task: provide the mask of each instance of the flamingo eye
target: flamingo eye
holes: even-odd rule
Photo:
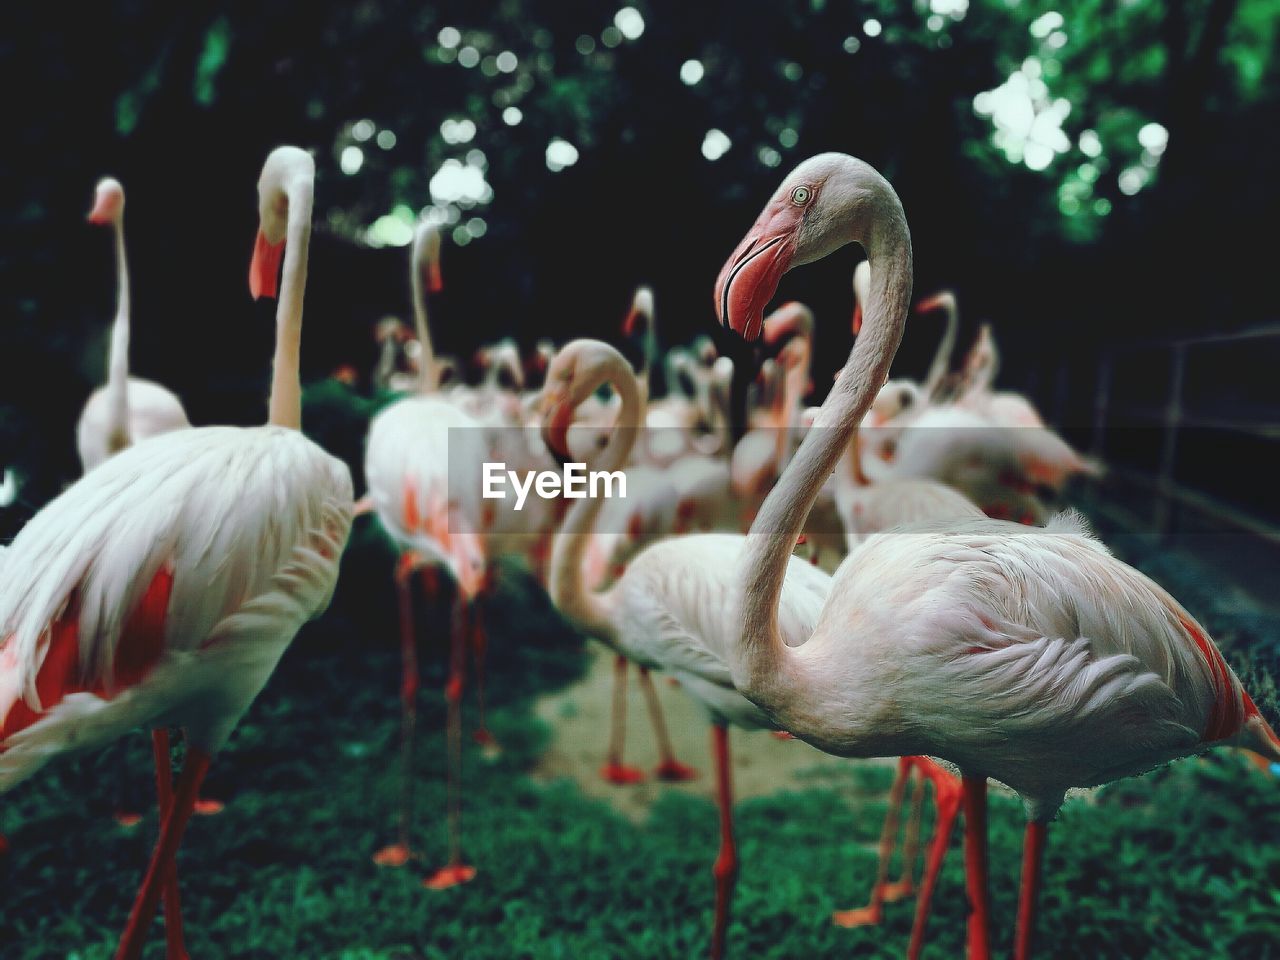
[[[812,195],[812,191],[807,187],[802,185],[794,188],[791,193],[791,201],[796,205],[801,206],[807,203],[810,199]]]

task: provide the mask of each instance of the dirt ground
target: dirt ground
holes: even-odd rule
[[[690,697],[659,675],[653,675],[677,759],[698,769],[699,777],[686,783],[659,782],[651,775],[659,760],[656,742],[634,667],[628,672],[627,729],[624,762],[641,768],[646,774],[645,782],[623,786],[606,783],[600,775],[609,743],[614,654],[594,643],[591,666],[582,681],[542,698],[535,707],[536,714],[553,728],[553,740],[532,774],[545,781],[568,777],[574,780],[587,795],[604,799],[635,823],[643,820],[663,790],[676,790],[711,799],[716,798],[710,727],[703,712]],[[838,783],[847,787],[848,763],[894,761],[849,761],[825,755],[799,740],[777,740],[769,731],[730,730],[735,798],[744,799],[786,790]]]

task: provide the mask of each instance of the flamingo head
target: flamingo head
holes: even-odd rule
[[[547,449],[562,462],[572,457],[568,434],[578,406],[591,397],[601,384],[611,379],[617,371],[630,369],[626,361],[616,349],[600,341],[581,339],[568,344],[558,352],[549,364],[540,402],[543,413],[542,433]]]
[[[417,269],[422,271],[426,279],[426,289],[432,293],[439,293],[444,289],[440,263],[441,253],[441,240],[439,232],[435,224],[423,221],[415,229],[412,251],[413,261]]]
[[[772,298],[783,275],[793,267],[818,260],[875,228],[879,201],[884,198],[883,178],[865,163],[845,154],[825,153],[802,162],[783,181],[720,272],[715,289],[716,308],[721,323],[751,343],[760,338],[763,330],[763,309]]]
[[[805,338],[812,339],[814,328],[814,316],[812,310],[804,304],[797,301],[789,301],[770,314],[764,321],[764,339],[767,344],[775,347],[779,344],[788,342],[794,338]]]
[[[95,191],[94,206],[86,218],[89,223],[97,225],[106,225],[118,222],[123,214],[125,200],[123,187],[115,178],[105,177],[97,185]]]
[[[954,293],[949,290],[944,290],[917,302],[914,309],[918,313],[924,313],[938,310],[953,312],[957,310],[957,302]]]
[[[376,324],[374,333],[375,341],[380,344],[393,339],[400,344],[412,339],[412,332],[399,318],[392,316],[386,316]]]
[[[277,147],[268,156],[258,182],[260,224],[256,239],[249,275],[250,292],[255,300],[263,296],[272,297],[277,296],[280,265],[283,259],[291,202],[300,189],[309,198],[314,185],[315,165],[311,155],[297,147]],[[309,228],[310,213],[309,208],[306,212],[306,222]]]
[[[642,285],[636,289],[630,309],[623,322],[622,331],[625,336],[630,337],[636,335],[638,326],[647,331],[652,325],[654,314],[654,298],[651,288]]]

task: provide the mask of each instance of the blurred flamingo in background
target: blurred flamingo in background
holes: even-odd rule
[[[599,593],[586,588],[581,573],[586,542],[605,501],[597,497],[574,504],[556,541],[551,573],[551,595],[568,619],[639,665],[672,673],[712,720],[721,823],[721,850],[714,868],[716,895],[711,957],[722,958],[730,902],[738,865],[732,825],[732,800],[727,725],[731,723],[750,728],[772,727],[767,717],[736,692],[728,674],[725,645],[737,630],[724,615],[745,543],[741,535],[710,534],[668,538],[643,550],[609,589]],[[643,399],[631,368],[616,350],[598,341],[580,340],[565,346],[552,365],[544,391],[547,411],[544,423],[549,448],[565,455],[566,435],[574,406],[608,381],[622,398],[618,429],[592,469],[610,471],[621,468],[635,442],[635,426],[643,420]],[[798,637],[808,634],[830,583],[830,577],[797,558],[788,568],[783,603],[783,627]]]
[[[114,453],[149,437],[191,426],[181,402],[172,392],[154,382],[129,376],[130,290],[123,222],[125,199],[123,187],[117,180],[108,177],[101,180],[96,187],[94,205],[88,216],[89,223],[113,227],[117,280],[117,309],[111,332],[107,384],[94,392],[86,403],[77,426],[77,445],[83,469],[87,473]]]
[[[912,274],[910,237],[900,203],[890,184],[867,164],[844,155],[824,154],[804,162],[786,178],[720,274],[715,302],[722,322],[750,341],[760,335],[762,309],[791,265],[812,262],[855,240],[868,250],[873,280],[863,331],[812,432],[758,515],[739,576],[734,621],[740,628],[728,651],[733,683],[779,725],[827,752],[842,756],[931,755],[953,762],[964,772],[968,870],[971,896],[970,956],[988,957],[984,787],[989,776],[1012,787],[1023,798],[1028,820],[1015,947],[1015,960],[1029,958],[1046,830],[1068,790],[1135,775],[1217,743],[1244,746],[1271,760],[1280,759],[1280,743],[1203,629],[1159,585],[1112,557],[1073,514],[1060,517],[1044,532],[990,519],[918,525],[873,537],[839,569],[811,637],[794,647],[782,625],[793,542],[825,476],[832,470],[888,373],[908,312]]]
[[[479,529],[479,467],[487,454],[480,422],[454,404],[434,394],[437,385],[422,274],[438,283],[438,275],[430,266],[440,244],[434,226],[420,223],[415,234],[411,258],[411,278],[419,342],[422,346],[417,394],[385,407],[371,423],[366,447],[365,472],[374,508],[382,525],[402,551],[395,577],[400,609],[402,669],[402,779],[397,842],[378,851],[373,858],[381,866],[402,866],[413,854],[410,839],[412,818],[413,756],[419,674],[410,580],[421,569],[427,595],[435,596],[439,569],[447,569],[458,586],[460,603],[450,619],[450,674],[445,690],[448,707],[449,791],[448,827],[450,840],[449,863],[426,880],[428,887],[441,889],[471,880],[476,870],[463,861],[460,845],[461,700],[465,666],[464,621],[472,601],[483,584],[485,561]]]
[[[634,659],[619,642],[616,625],[598,599],[597,588],[624,575],[628,555],[652,540],[670,533],[675,520],[675,491],[670,483],[664,483],[661,471],[643,467],[626,469],[626,498],[587,498],[569,508],[553,546],[548,591],[557,608],[581,629],[616,651],[610,744],[601,777],[614,785],[633,784],[643,779],[642,770],[623,764],[627,662]],[[579,340],[564,347],[552,362],[544,390],[544,406],[553,407],[546,446],[558,455],[571,456],[570,432],[576,408],[606,382],[612,384],[622,402],[605,448],[592,457],[604,463],[592,468],[609,472],[622,468],[635,447],[646,404],[640,382],[619,352],[597,341]],[[661,757],[654,776],[664,781],[682,781],[696,777],[696,771],[675,758],[647,661],[637,659],[641,684]],[[601,517],[608,517],[608,526],[598,531]]]
[[[302,150],[283,146],[269,155],[259,184],[261,224],[249,275],[253,296],[276,295],[279,264],[284,261],[268,425],[256,428],[213,427],[176,431],[122,451],[93,470],[40,511],[20,532],[6,553],[4,587],[0,600],[0,793],[13,787],[58,754],[100,747],[138,726],[182,725],[187,739],[186,762],[163,821],[161,834],[116,954],[118,960],[139,958],[164,887],[169,960],[183,958],[174,857],[212,756],[225,742],[302,624],[323,611],[331,597],[351,522],[352,490],[348,469],[299,433],[301,411],[298,361],[315,164]],[[167,781],[168,749],[156,751],[162,791]]]
[[[109,457],[130,445],[173,430],[189,428],[190,424],[180,400],[166,388],[151,381],[128,376],[131,320],[130,285],[123,225],[125,198],[123,187],[117,179],[106,177],[97,183],[93,207],[87,218],[90,224],[112,226],[116,261],[117,285],[117,309],[111,332],[107,384],[94,392],[84,406],[77,428],[77,447],[84,472],[88,472]],[[224,805],[218,801],[200,798],[196,802],[195,812],[204,815],[220,813]],[[122,806],[114,815],[117,822],[126,827],[136,826],[142,816]],[[152,734],[157,758],[164,752],[166,770],[168,731],[158,730]],[[157,775],[167,783],[168,774],[158,768]]]

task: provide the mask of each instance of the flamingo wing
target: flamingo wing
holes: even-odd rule
[[[131,448],[110,459],[50,503],[19,534],[8,552],[0,611],[0,750],[8,751],[11,736],[35,724],[49,709],[80,693],[111,701],[139,686],[168,661],[200,651],[218,625],[256,599],[273,592],[276,577],[296,563],[294,552],[321,532],[329,542],[328,592],[336,579],[336,559],[346,541],[351,519],[351,480],[346,468],[296,432],[274,427],[245,429],[216,427],[174,432]],[[285,646],[297,627],[284,624],[279,638]],[[318,600],[310,615],[324,608]]]

